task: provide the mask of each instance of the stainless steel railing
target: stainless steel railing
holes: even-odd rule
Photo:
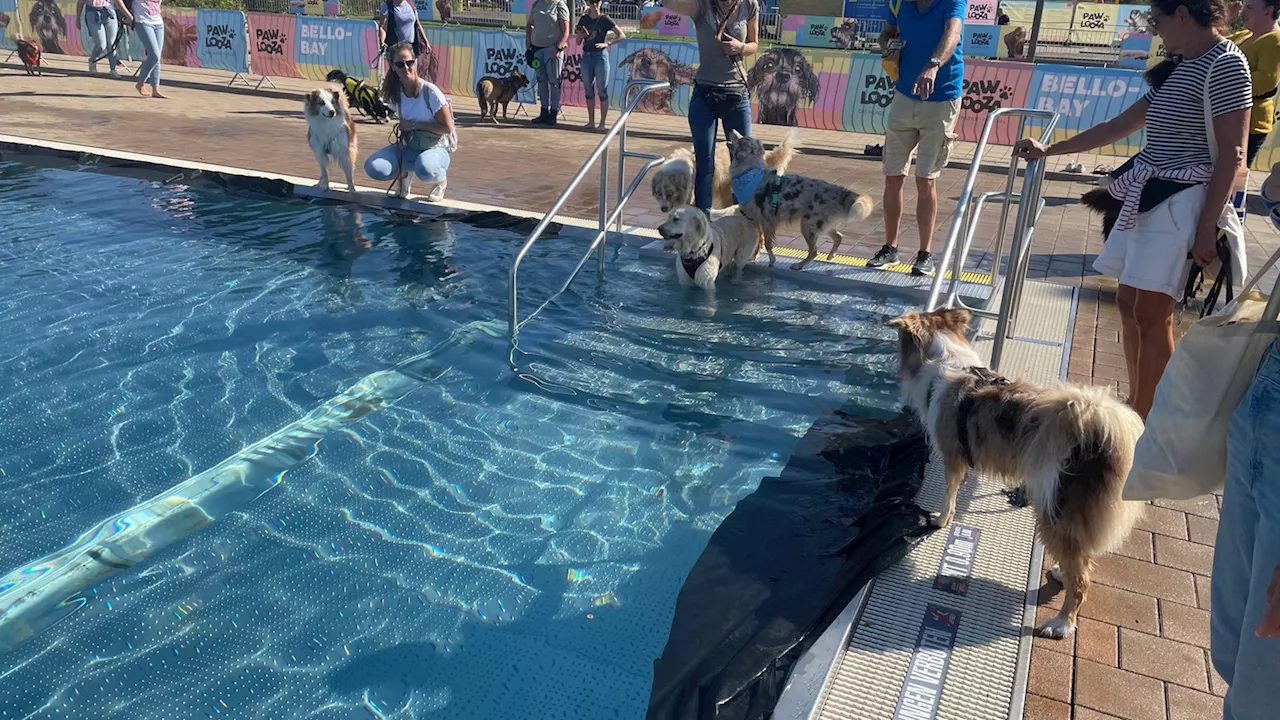
[[[662,156],[626,150],[626,126],[635,108],[646,94],[669,88],[669,83],[641,79],[629,81],[623,92],[624,105],[614,124],[571,180],[523,244],[512,261],[509,282],[509,335],[513,345],[519,330],[568,288],[594,251],[598,253],[598,274],[602,279],[605,265],[605,244],[609,226],[615,224],[617,232],[621,232],[623,209],[650,169],[662,163]],[[598,162],[600,166],[598,232],[578,263],[560,288],[523,320],[518,317],[518,280],[520,265],[531,248],[536,243],[584,178]],[[609,196],[608,161],[610,141],[618,137],[617,203],[611,213],[608,208]],[[624,166],[627,158],[648,160],[624,190]]]
[[[1020,117],[1019,137],[1023,136],[1027,119],[1038,118],[1046,121],[1039,141],[1048,142],[1060,116],[1054,111],[1019,108],[1001,108],[988,114],[958,201],[957,213],[949,232],[938,269],[932,283],[926,309],[931,311],[939,307],[963,307],[977,316],[996,320],[996,333],[992,347],[991,368],[998,370],[1005,340],[1012,335],[1029,264],[1033,233],[1044,206],[1041,196],[1045,165],[1043,159],[1026,162],[1021,193],[1013,193],[1020,160],[1016,155],[1011,159],[1004,192],[984,192],[974,199],[973,190],[994,122],[1003,115]],[[961,278],[982,211],[988,202],[994,200],[1002,202],[1001,217],[994,247],[990,283],[993,296],[1000,281],[1000,264],[1010,204],[1018,204],[1004,282],[1003,294],[997,310],[972,308],[964,304],[959,295]],[[942,302],[944,282],[951,281]]]

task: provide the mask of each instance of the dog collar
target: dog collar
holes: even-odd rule
[[[765,170],[757,167],[748,169],[731,178],[732,193],[736,203],[744,204],[750,201],[763,179]]]
[[[699,256],[691,258],[680,256],[682,266],[690,278],[696,277],[696,273],[709,257],[713,248],[709,244],[705,251]]]

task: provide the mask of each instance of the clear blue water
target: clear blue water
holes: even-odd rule
[[[588,275],[522,332],[518,373],[509,366],[506,335],[477,333],[431,360],[443,374],[393,403],[331,432],[270,491],[81,594],[82,607],[50,629],[0,654],[0,718],[641,718],[681,582],[718,524],[763,477],[780,471],[798,439],[819,413],[853,398],[870,407],[895,407],[891,335],[881,324],[900,301],[809,288],[784,276],[750,272],[742,286],[724,286],[714,299],[676,285],[669,264],[624,248],[611,258],[605,285]],[[377,214],[0,162],[0,576],[64,547],[95,524],[192,477],[299,418],[371,373],[387,370],[471,323],[491,321],[504,332],[506,273],[519,235],[446,222],[405,222]],[[522,276],[531,309],[571,268],[584,241],[551,238],[527,260]]]

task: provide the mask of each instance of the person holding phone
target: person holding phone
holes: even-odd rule
[[[671,12],[690,17],[694,22],[700,62],[695,75],[695,83],[689,102],[688,117],[695,154],[695,205],[708,213],[711,209],[715,143],[719,126],[726,140],[731,129],[748,138],[751,133],[751,109],[744,59],[758,52],[759,22],[758,0],[662,0],[662,5]]]
[[[611,44],[625,40],[625,35],[612,19],[601,11],[602,0],[587,0],[588,12],[580,18],[576,27],[576,35],[582,47],[581,74],[588,116],[586,128],[603,130],[607,128],[606,121],[608,107],[609,57],[608,49]],[[600,103],[600,118],[598,127],[595,122],[595,99],[598,94]],[[607,38],[611,32],[614,38]]]
[[[535,71],[537,89],[541,106],[540,115],[532,120],[531,124],[555,126],[559,114],[564,51],[569,41],[569,11],[565,0],[535,0],[529,8],[529,22],[526,28],[526,45]]]

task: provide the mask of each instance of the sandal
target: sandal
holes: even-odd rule
[[[1093,174],[1098,175],[1110,175],[1114,171],[1114,167],[1104,164],[1100,164],[1093,169]]]

